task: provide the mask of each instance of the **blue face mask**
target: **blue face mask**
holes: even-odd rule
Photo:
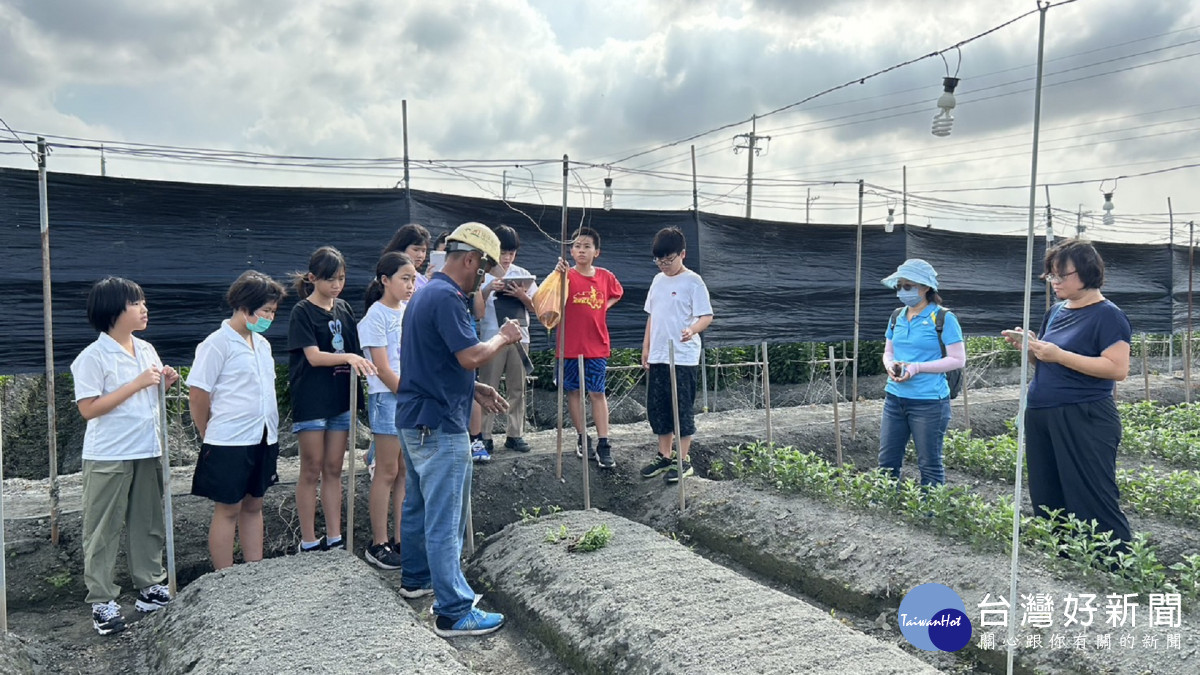
[[[272,320],[264,317],[256,317],[258,322],[254,323],[246,322],[247,329],[254,333],[258,333],[261,334],[266,332],[272,324]]]
[[[914,287],[909,290],[905,290],[901,289],[897,291],[897,297],[902,303],[908,307],[914,307],[920,304],[923,298],[920,289]]]

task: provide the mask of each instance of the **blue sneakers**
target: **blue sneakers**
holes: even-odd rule
[[[476,463],[485,463],[491,461],[491,455],[488,451],[483,441],[479,440],[474,440],[471,444],[472,461]]]
[[[498,630],[504,624],[504,618],[503,614],[485,612],[473,606],[467,614],[456,622],[452,622],[449,618],[441,616],[437,617],[434,624],[434,632],[441,637],[472,636],[484,635]]]

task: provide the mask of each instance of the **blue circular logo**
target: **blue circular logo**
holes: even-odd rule
[[[925,651],[936,651],[955,652],[966,646],[970,641],[972,634],[972,625],[966,614],[965,605],[959,596],[947,586],[936,583],[928,583],[913,588],[904,596],[898,611],[898,623],[905,638],[914,646]]]

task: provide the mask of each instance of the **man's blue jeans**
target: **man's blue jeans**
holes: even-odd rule
[[[951,415],[949,399],[921,399],[901,398],[889,393],[885,396],[880,433],[879,467],[899,478],[907,444],[911,436],[916,448],[922,486],[933,486],[945,484],[945,473],[942,459],[944,439]]]
[[[399,429],[406,469],[406,497],[402,509],[401,538],[402,584],[409,588],[432,587],[436,598],[432,612],[456,622],[472,609],[474,593],[461,571],[460,562],[465,522],[464,509],[471,472],[470,440],[467,433],[446,433],[436,430]]]

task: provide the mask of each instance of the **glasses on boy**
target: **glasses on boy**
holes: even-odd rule
[[[654,257],[652,262],[661,267],[668,267],[674,264],[679,258],[679,254],[675,254],[667,257]]]

